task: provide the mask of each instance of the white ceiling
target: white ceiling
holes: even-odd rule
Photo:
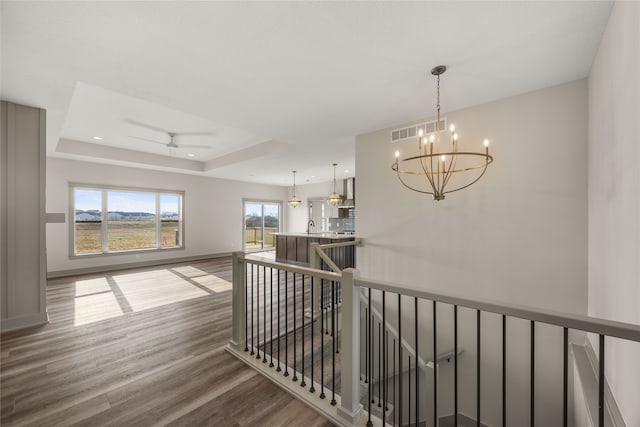
[[[442,105],[444,112],[587,77],[613,3],[592,1],[544,2],[145,2],[56,2],[2,1],[2,99],[47,109],[47,155],[168,170],[288,186],[293,168],[298,170],[298,183],[328,181],[332,175],[331,163],[338,162],[338,178],[355,174],[354,135],[433,115],[435,100],[434,81],[428,70],[441,63],[451,67],[442,78]],[[211,149],[170,149],[144,139],[168,142],[168,135],[152,128],[175,132],[206,132],[212,135],[177,135],[177,144],[209,145]]]

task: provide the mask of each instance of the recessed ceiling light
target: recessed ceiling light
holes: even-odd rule
[[[93,136],[93,139],[96,140],[103,140],[103,138],[98,136]]]
[[[349,173],[349,170],[346,170],[343,172],[348,173]]]
[[[317,176],[314,175],[312,176],[311,177],[311,178],[315,178]]]
[[[195,154],[191,153],[188,153],[187,156],[190,157],[195,157]]]

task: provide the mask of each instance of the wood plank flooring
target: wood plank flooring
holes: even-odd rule
[[[129,426],[165,425],[186,426],[208,425],[223,426],[263,425],[268,426],[330,426],[331,423],[223,350],[231,335],[231,259],[219,259],[49,280],[47,295],[50,323],[44,326],[2,335],[0,380],[1,422],[2,426],[39,425],[45,426],[72,425]]]

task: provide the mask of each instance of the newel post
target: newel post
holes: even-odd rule
[[[322,280],[316,278],[313,285],[314,287],[314,292],[312,304],[312,319],[315,320],[319,315],[321,309],[320,304],[321,304],[320,297],[320,288]],[[312,242],[309,246],[309,254],[310,268],[318,270],[322,269],[321,268],[321,258],[317,252],[318,242]]]
[[[238,350],[242,351],[245,347],[245,310],[246,286],[245,282],[246,278],[246,265],[243,261],[245,256],[244,252],[234,252],[232,262],[232,333],[231,346]]]
[[[349,268],[342,271],[342,328],[341,332],[342,342],[341,348],[342,352],[341,359],[342,364],[341,375],[342,392],[341,397],[341,405],[338,409],[338,414],[352,424],[356,424],[362,414],[362,406],[360,402],[359,366],[360,350],[359,324],[360,320],[360,288],[354,283],[359,274],[357,270]]]

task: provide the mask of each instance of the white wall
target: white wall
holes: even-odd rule
[[[100,164],[54,158],[47,158],[47,212],[67,212],[67,221],[63,224],[47,224],[48,273],[54,272],[156,260],[170,260],[176,258],[226,253],[242,250],[243,198],[248,198],[283,201],[283,224],[287,223],[286,197],[288,190],[284,187],[255,184],[182,174]],[[74,219],[69,217],[69,182],[185,191],[184,232],[185,250],[75,258],[69,258],[69,222]]]
[[[472,297],[478,297],[575,313],[586,314],[587,249],[587,185],[586,156],[587,102],[586,81],[582,80],[446,114],[450,123],[455,123],[460,135],[462,148],[479,149],[483,138],[490,138],[495,162],[480,181],[468,189],[447,195],[445,201],[435,202],[428,196],[407,190],[400,184],[391,168],[396,148],[407,153],[414,144],[390,144],[390,128],[359,136],[356,140],[357,204],[356,230],[366,241],[358,251],[358,268],[363,276],[398,283],[406,287],[449,291]],[[562,332],[539,324],[537,331],[536,421],[543,425],[555,425],[562,419],[561,348]],[[508,383],[511,409],[508,416],[508,425],[524,425],[528,416],[528,383],[529,326],[525,321],[509,320]],[[501,422],[495,401],[500,398],[499,365],[496,358],[484,357],[483,421],[495,426]],[[464,351],[461,371],[474,372],[475,355],[474,334],[468,330],[475,327],[473,313],[461,313],[470,322],[461,322]],[[483,352],[499,348],[499,319],[487,318],[483,323]],[[460,411],[469,416],[475,414],[475,387],[462,387]],[[439,309],[442,319],[443,335],[448,333],[451,314]],[[442,352],[446,351],[447,343],[438,343]],[[429,328],[427,315],[422,324]],[[426,345],[419,352],[427,354]]]
[[[615,3],[588,81],[589,100],[588,153],[589,186],[588,193],[589,216],[588,235],[589,239],[588,300],[589,315],[627,322],[640,324],[640,166],[640,62],[640,2],[619,2]],[[606,376],[627,425],[640,426],[640,407],[637,400],[640,395],[640,344],[610,339],[605,346]],[[596,340],[593,345],[598,352],[598,345]]]

